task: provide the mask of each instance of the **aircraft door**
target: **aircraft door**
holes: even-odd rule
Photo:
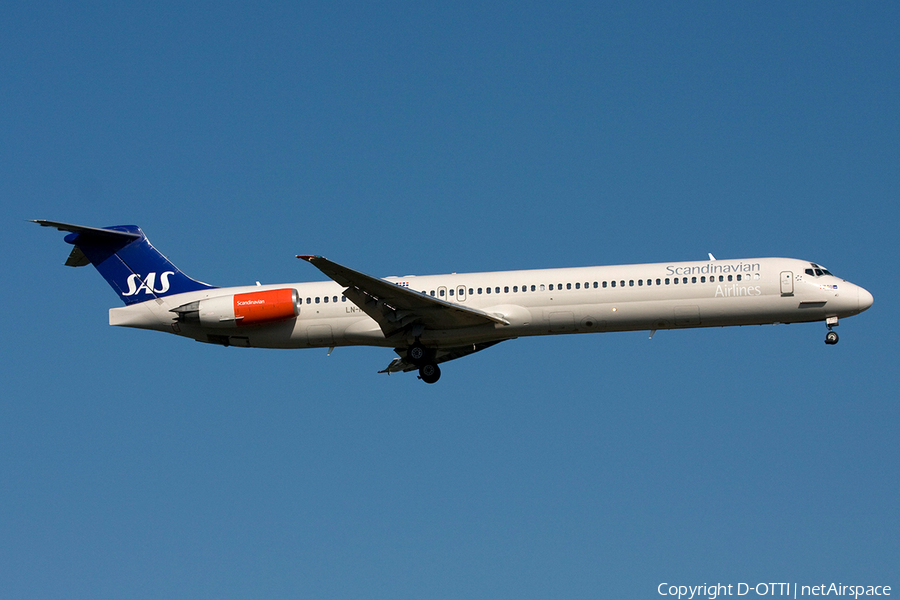
[[[793,275],[791,271],[785,271],[781,273],[781,296],[793,296],[794,291],[793,288]]]
[[[457,302],[461,302],[465,301],[466,297],[466,290],[465,286],[458,286],[457,289]]]

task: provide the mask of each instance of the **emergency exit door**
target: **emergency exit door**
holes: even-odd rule
[[[793,296],[794,291],[793,288],[793,276],[792,272],[786,271],[781,272],[781,296]]]

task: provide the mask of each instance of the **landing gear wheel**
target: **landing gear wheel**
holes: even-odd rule
[[[425,358],[427,353],[425,348],[420,344],[416,343],[409,347],[407,352],[407,356],[412,363],[416,364],[420,364]]]
[[[826,335],[825,343],[829,345],[833,345],[838,343],[839,339],[838,334],[833,331],[829,331]]]
[[[440,368],[435,364],[429,363],[421,366],[419,370],[419,376],[425,383],[432,384],[439,380],[441,373]]]

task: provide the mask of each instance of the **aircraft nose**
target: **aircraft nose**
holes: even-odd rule
[[[864,311],[871,307],[874,301],[872,294],[863,288],[858,286],[858,307],[860,312]]]

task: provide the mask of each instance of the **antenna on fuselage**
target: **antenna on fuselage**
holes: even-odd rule
[[[716,259],[713,255],[712,253],[708,253],[708,254],[710,261],[716,261]]]

